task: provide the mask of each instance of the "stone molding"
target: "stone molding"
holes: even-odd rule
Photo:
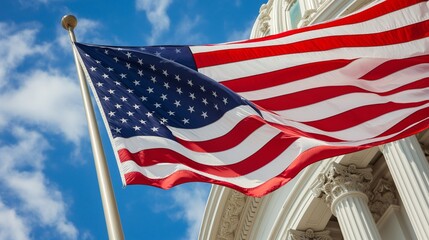
[[[332,237],[330,236],[330,232],[329,230],[321,231],[315,231],[311,229],[308,229],[304,231],[294,230],[290,229],[288,232],[287,240],[332,240]]]
[[[247,201],[241,217],[240,226],[240,232],[237,232],[236,237],[237,240],[242,240],[249,239],[250,230],[251,230],[253,225],[255,221],[256,216],[263,199],[262,198],[248,197],[247,196]]]
[[[234,190],[233,190],[227,201],[224,211],[222,215],[220,227],[218,231],[218,240],[234,240],[236,231],[239,224],[241,214],[243,210],[246,200],[246,196],[243,194]]]
[[[270,19],[271,21],[270,12],[270,8],[268,4],[262,4],[260,8],[258,19],[259,23],[259,32],[262,33],[262,36],[265,36],[270,34]]]

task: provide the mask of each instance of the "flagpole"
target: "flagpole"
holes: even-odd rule
[[[88,127],[94,159],[97,176],[102,202],[109,239],[114,240],[123,240],[124,238],[122,227],[113,189],[111,182],[108,168],[97,124],[93,107],[82,67],[79,63],[78,56],[74,44],[76,38],[73,31],[77,24],[77,19],[72,15],[67,15],[62,18],[61,23],[63,27],[68,31],[72,45],[73,52],[81,89],[85,111],[88,123]]]

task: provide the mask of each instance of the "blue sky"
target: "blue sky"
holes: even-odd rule
[[[248,38],[253,23],[264,0],[219,0],[215,1],[203,0],[144,0],[122,1],[100,0],[89,1],[79,0],[3,0],[0,12],[0,214],[0,239],[108,239],[106,230],[78,82],[67,32],[60,25],[61,17],[70,13],[75,15],[79,22],[75,30],[78,41],[100,44],[117,45],[185,44],[215,43]],[[123,188],[115,161],[103,127],[100,122],[104,144],[126,239],[196,239],[210,188],[208,184],[188,184],[166,191],[147,186],[134,186]]]

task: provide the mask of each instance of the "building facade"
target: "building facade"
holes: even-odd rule
[[[350,154],[327,159],[310,165],[289,183],[272,193],[262,198],[248,197],[234,190],[219,186],[213,186],[207,204],[199,239],[240,240],[249,239],[260,240],[271,239],[294,240],[315,239],[319,240],[342,239],[386,239],[390,240],[409,239],[428,240],[429,235],[429,132],[428,130],[417,135],[381,146]],[[371,2],[370,0],[270,0],[261,6],[259,15],[252,29],[251,38],[266,36],[336,18],[358,10]]]

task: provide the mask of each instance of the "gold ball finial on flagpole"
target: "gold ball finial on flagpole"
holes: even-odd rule
[[[62,18],[61,23],[64,29],[69,30],[73,30],[77,25],[77,20],[75,16],[71,15],[66,15]]]
[[[77,20],[75,16],[71,15],[66,15],[61,19],[61,23],[64,29],[66,29],[69,33],[70,39],[73,44],[76,40],[76,38],[74,34],[74,29],[77,25]]]

